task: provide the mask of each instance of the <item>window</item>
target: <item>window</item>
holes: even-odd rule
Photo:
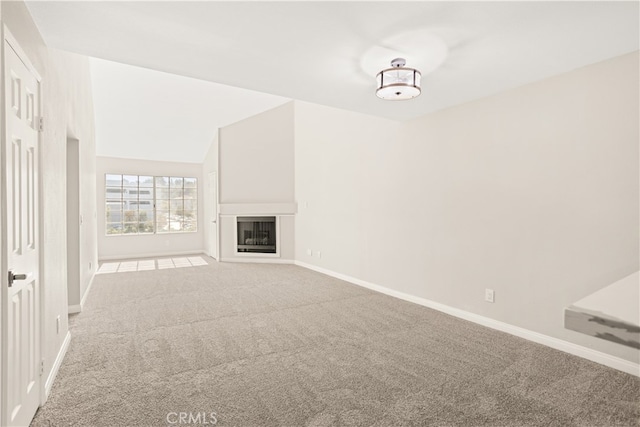
[[[169,177],[155,177],[156,205],[156,227],[157,233],[183,231],[197,231],[197,178]]]
[[[105,174],[106,235],[167,233],[178,232],[197,232],[197,178],[187,177],[181,177]]]

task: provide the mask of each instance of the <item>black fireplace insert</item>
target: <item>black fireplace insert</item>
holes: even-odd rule
[[[276,253],[276,218],[273,216],[267,216],[265,217],[237,217],[237,253]]]

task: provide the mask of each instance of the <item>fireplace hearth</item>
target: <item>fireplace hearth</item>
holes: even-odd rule
[[[239,217],[237,219],[237,253],[269,253],[273,254],[277,253],[276,240],[276,220],[275,216],[254,217]]]

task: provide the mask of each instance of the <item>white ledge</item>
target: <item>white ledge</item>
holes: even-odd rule
[[[219,204],[219,215],[235,215],[240,214],[244,215],[251,214],[255,214],[264,215],[269,214],[292,215],[297,212],[297,205],[294,201],[290,203],[223,203]]]
[[[565,309],[565,328],[624,345],[640,349],[640,273],[636,272],[576,302]]]

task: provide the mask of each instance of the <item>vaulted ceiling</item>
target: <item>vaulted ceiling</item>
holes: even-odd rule
[[[188,2],[113,2],[27,2],[37,25],[50,46],[95,57],[292,99],[297,99],[399,120],[405,120],[502,91],[636,50],[639,45],[639,2],[474,2],[368,2],[270,2],[210,1]],[[407,64],[423,72],[423,94],[416,99],[400,102],[382,101],[375,96],[375,74],[397,56],[407,58]]]
[[[92,58],[91,66],[96,129],[96,151],[99,156],[119,157],[150,160],[201,163],[204,159],[218,128],[223,127],[290,101],[286,98],[253,91],[104,60]]]

